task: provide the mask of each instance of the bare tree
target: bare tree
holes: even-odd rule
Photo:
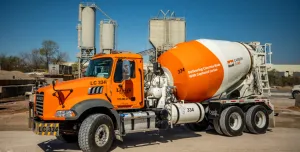
[[[1,70],[9,70],[7,71],[15,70],[19,70],[23,71],[23,64],[21,59],[17,56],[6,56],[3,52],[0,56],[0,64]]]
[[[42,48],[40,48],[40,54],[45,58],[43,59],[47,62],[45,64],[47,68],[53,58],[54,55],[59,52],[59,47],[57,43],[51,40],[46,40],[42,42]]]
[[[51,40],[46,40],[42,42],[42,48],[40,48],[40,55],[44,57],[43,58],[45,62],[47,68],[50,63],[57,64],[61,64],[67,61],[68,57],[67,53],[63,52],[62,53],[59,49],[59,45],[55,42]]]
[[[40,49],[33,49],[31,52],[21,53],[21,58],[24,64],[24,65],[27,69],[34,70],[38,69],[45,68],[45,61],[44,61],[42,56],[40,54]]]
[[[55,53],[52,58],[52,63],[55,64],[61,64],[67,61],[68,57],[68,54],[67,53],[58,51],[58,52]]]
[[[34,49],[29,52],[23,52],[18,56],[8,56],[4,54],[0,54],[0,69],[5,70],[19,70],[25,72],[32,72],[33,70],[42,69],[48,69],[48,65],[51,63],[56,64],[61,64],[67,61],[68,59],[68,54],[65,52],[61,52],[57,43],[51,40],[46,40],[42,42],[42,48],[38,48]]]

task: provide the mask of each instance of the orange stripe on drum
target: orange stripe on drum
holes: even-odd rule
[[[233,62],[233,60],[228,60],[227,62],[228,64]]]
[[[222,64],[216,55],[210,50],[202,44],[197,41],[192,41],[188,42],[181,43],[161,55],[158,60],[162,66],[166,68],[171,72],[176,90],[177,90],[176,95],[180,100],[195,101],[202,101],[211,97],[215,94],[220,87],[222,83],[224,76],[224,70]]]

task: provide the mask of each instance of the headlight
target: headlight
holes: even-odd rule
[[[57,110],[55,116],[58,117],[74,117],[75,115],[75,113],[71,110],[59,110],[58,112]]]

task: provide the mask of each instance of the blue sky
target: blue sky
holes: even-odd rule
[[[219,39],[235,41],[260,41],[263,43],[268,42],[272,43],[273,56],[273,63],[282,64],[300,64],[300,2],[297,0],[253,0],[249,1],[237,0],[136,0],[90,0],[102,8],[107,14],[118,22],[118,49],[138,52],[151,47],[148,41],[148,22],[150,18],[156,16],[160,9],[175,11],[177,16],[182,16],[186,18],[187,26],[187,40],[202,38]],[[56,41],[59,45],[62,51],[68,52],[71,61],[76,61],[75,54],[79,51],[77,48],[77,35],[76,26],[78,22],[78,5],[81,0],[1,0],[2,8],[0,11],[0,53],[4,52],[9,55],[14,55],[40,47],[43,40],[50,39]],[[96,18],[96,37],[96,47],[99,48],[99,38],[98,25],[101,19],[105,18],[98,10]]]

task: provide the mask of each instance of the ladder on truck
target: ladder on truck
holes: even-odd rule
[[[269,56],[270,55],[271,55],[271,44],[269,43],[267,43],[263,45],[253,43],[251,44],[255,49],[256,63],[256,70],[255,68],[257,83],[259,92],[263,93],[262,94],[262,95],[271,96],[268,74],[268,65],[271,61],[271,58],[269,57],[269,63],[267,61],[267,52]]]
[[[258,80],[259,88],[260,92],[264,95],[266,95],[270,96],[271,95],[269,81],[268,77],[267,66],[265,65],[260,65],[259,67],[258,65],[257,71],[258,69],[257,75],[258,73]]]

